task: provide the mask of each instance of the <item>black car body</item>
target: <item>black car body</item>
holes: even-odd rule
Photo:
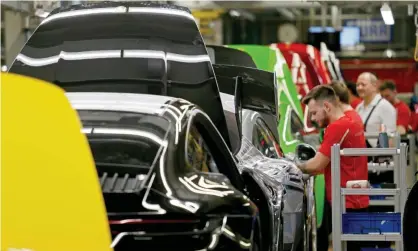
[[[150,95],[118,93],[68,93],[67,95],[72,105],[78,112],[83,125],[83,132],[87,135],[97,168],[108,214],[113,240],[112,247],[116,250],[251,250],[259,232],[258,210],[255,204],[247,196],[247,190],[254,190],[239,173],[235,161],[223,139],[209,117],[198,107],[182,99]]]
[[[169,121],[169,129],[148,121],[146,128],[134,121],[138,115],[119,118],[116,122],[107,121],[108,114],[97,114],[98,124],[80,115],[95,156],[114,237],[114,245],[116,250],[146,249],[161,250],[179,245],[180,250],[199,250],[209,246],[212,234],[222,235],[219,231],[233,234],[213,248],[221,250],[250,249],[256,246],[263,250],[280,250],[283,243],[280,229],[287,226],[278,224],[281,218],[283,181],[303,184],[300,171],[292,164],[281,166],[275,163],[252,159],[240,167],[232,154],[233,148],[225,117],[217,83],[206,48],[193,17],[187,9],[170,5],[133,2],[110,2],[81,5],[55,11],[38,27],[13,64],[9,71],[42,79],[53,83],[65,89],[77,110],[102,111],[105,103],[112,100],[106,111],[144,113],[149,115],[149,106],[154,107],[153,115]],[[107,151],[94,149],[96,142],[112,143],[136,141],[137,130],[155,131],[168,145],[158,150],[142,169],[143,161],[133,160],[123,155],[114,156],[120,149],[115,146],[99,159],[96,155]],[[219,158],[217,172],[188,169],[184,158],[188,124],[194,118],[199,118],[202,135],[213,158]],[[184,182],[199,182],[200,178],[209,180],[208,186],[224,196],[205,195],[191,191]],[[112,130],[97,134],[100,130],[93,128],[102,126],[112,126]],[[137,175],[142,175],[146,181],[136,182]],[[260,210],[259,215],[255,216],[256,209],[252,200]],[[224,221],[232,223],[226,230]],[[137,93],[131,99],[127,93]],[[151,99],[164,100],[161,104]],[[211,228],[205,230],[200,224]],[[77,98],[85,101],[77,103]],[[180,226],[176,223],[187,223]],[[167,176],[161,177],[164,172]]]
[[[275,185],[267,184],[260,182],[259,186],[280,195],[280,204],[276,201],[273,195],[267,198],[272,212],[272,227],[274,232],[280,232],[280,241],[283,245],[283,250],[297,250],[298,246],[302,250],[309,239],[308,235],[310,227],[309,214],[312,210],[308,201],[314,201],[313,190],[309,181],[301,179],[302,173],[295,166],[293,160],[286,158],[278,143],[277,129],[278,123],[277,101],[275,77],[273,73],[254,68],[225,64],[213,64],[221,94],[221,98],[228,123],[233,117],[228,114],[239,112],[243,114],[239,116],[241,120],[241,132],[242,136],[241,147],[236,155],[241,166],[252,167],[275,179]],[[233,102],[237,95],[241,95],[241,110],[237,112]],[[282,177],[283,174],[276,174],[277,170],[287,170],[284,174],[289,175],[289,179]],[[240,93],[236,93],[236,85],[242,85]],[[315,152],[312,150],[309,158],[313,157]]]

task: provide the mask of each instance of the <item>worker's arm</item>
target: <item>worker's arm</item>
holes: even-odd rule
[[[315,175],[321,173],[328,165],[330,161],[330,159],[326,156],[320,152],[317,152],[314,158],[311,159],[304,163],[300,164],[298,164],[299,169],[304,173],[312,175]]]
[[[411,116],[411,114],[409,109],[410,108],[405,105],[401,105],[397,110],[397,130],[401,136],[407,133],[407,131],[409,124]]]
[[[377,108],[382,109],[378,112],[382,124],[384,124],[388,133],[395,133],[396,131],[396,125],[397,117],[396,110],[391,104],[387,103],[387,105],[378,106]]]
[[[302,172],[313,175],[321,173],[328,165],[330,163],[331,153],[331,149],[334,144],[342,144],[344,141],[350,130],[348,129],[347,125],[337,124],[331,124],[326,128],[323,141],[318,151],[314,157],[306,162],[298,165]]]
[[[383,103],[387,105],[383,105],[379,106],[375,109],[381,109],[377,112],[379,112],[381,122],[385,127],[387,133],[394,133],[397,131],[396,120],[397,118],[396,113],[396,109],[389,103]],[[395,143],[392,137],[389,140],[389,147],[394,147]]]

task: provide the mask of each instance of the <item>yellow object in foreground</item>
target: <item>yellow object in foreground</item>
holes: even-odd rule
[[[12,74],[2,73],[1,78],[1,239],[1,250],[62,251],[97,251],[110,250],[111,238],[103,199],[93,159],[86,138],[81,132],[81,125],[76,112],[71,107],[63,91],[54,85],[35,79]]]

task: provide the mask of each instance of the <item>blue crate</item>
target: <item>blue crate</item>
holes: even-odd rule
[[[368,197],[371,199],[369,200],[385,200],[386,198],[386,196],[384,195],[372,195]],[[381,185],[379,184],[371,184],[371,187],[374,188],[381,188]]]
[[[361,248],[361,251],[393,251],[393,249],[389,248]]]
[[[353,234],[386,233],[401,233],[401,213],[346,213],[342,215],[343,231],[344,234]]]

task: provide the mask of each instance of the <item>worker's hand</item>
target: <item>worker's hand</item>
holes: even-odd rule
[[[398,125],[397,128],[397,132],[401,135],[403,135],[407,133],[407,131],[405,127],[401,125]]]

